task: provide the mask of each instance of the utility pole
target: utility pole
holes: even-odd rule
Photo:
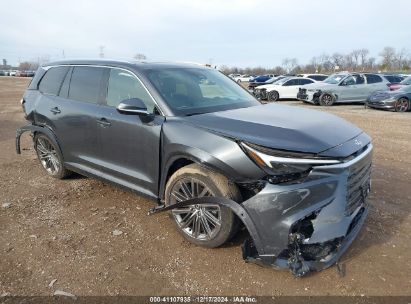
[[[99,56],[100,58],[104,58],[104,51],[105,47],[103,46],[101,46],[99,47],[100,51]]]

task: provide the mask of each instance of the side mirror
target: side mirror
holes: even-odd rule
[[[151,114],[148,111],[146,106],[142,100],[138,98],[130,98],[132,99],[127,99],[122,101],[117,107],[117,110],[119,113],[133,115],[138,115],[147,116]]]

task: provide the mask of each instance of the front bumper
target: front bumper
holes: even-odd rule
[[[242,205],[254,222],[258,233],[258,245],[254,239],[246,241],[243,246],[243,257],[247,261],[278,268],[289,268],[295,276],[302,276],[312,271],[318,271],[334,264],[346,250],[358,234],[368,213],[366,198],[370,190],[371,184],[370,180],[372,151],[371,143],[364,152],[349,162],[336,165],[318,167],[312,170],[307,180],[303,183],[292,185],[279,185],[267,184],[263,190],[253,197],[246,201]]]
[[[155,213],[194,204],[219,204],[230,208],[242,220],[251,237],[242,245],[244,261],[280,269],[287,268],[296,276],[303,276],[310,272],[324,269],[334,264],[347,249],[359,232],[364,222],[368,212],[366,200],[371,184],[370,179],[373,144],[369,143],[367,147],[353,159],[344,163],[334,165],[315,167],[303,182],[294,184],[273,184],[266,182],[262,189],[258,187],[257,194],[240,204],[222,197],[211,197],[195,198],[169,206],[162,206],[152,209],[149,213]]]
[[[379,101],[367,100],[365,104],[367,107],[383,109],[394,109],[396,100],[383,100]]]
[[[300,88],[298,93],[297,94],[297,99],[302,101],[311,103],[316,104],[318,103],[321,92],[319,91],[309,91],[306,89],[304,89]]]

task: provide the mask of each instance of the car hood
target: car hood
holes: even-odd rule
[[[348,142],[362,133],[362,130],[350,123],[336,116],[322,112],[303,108],[273,104],[269,104],[251,107],[231,110],[184,117],[183,120],[197,127],[203,128],[235,140],[248,142],[275,149],[318,154]],[[359,148],[358,146],[351,149],[339,149],[337,154],[346,153],[354,153]],[[341,157],[349,155],[329,155]],[[355,148],[355,151],[347,151]]]
[[[401,97],[402,96],[411,95],[411,92],[405,91],[404,90],[402,87],[401,89],[392,91],[380,90],[373,92],[368,98],[369,101],[380,101],[390,99],[397,99]]]
[[[326,89],[330,89],[328,88],[335,86],[333,87],[337,86],[333,84],[330,84],[322,82],[315,82],[317,83],[313,83],[302,86],[304,88],[308,90],[315,90]]]

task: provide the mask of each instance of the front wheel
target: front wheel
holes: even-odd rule
[[[325,106],[330,106],[334,104],[335,100],[334,96],[328,93],[324,93],[320,96],[319,101],[320,105]]]
[[[190,242],[201,246],[214,248],[220,246],[230,239],[237,232],[238,226],[238,220],[231,210],[227,207],[216,204],[200,204],[198,205],[191,205],[180,208],[176,208],[172,210],[170,215],[176,226],[179,233]],[[204,197],[224,197],[235,201],[239,201],[241,196],[237,187],[229,182],[227,178],[222,175],[203,168],[196,164],[192,164],[182,168],[172,175],[166,185],[165,198],[166,205],[170,205],[190,199]]]
[[[272,91],[268,93],[268,100],[271,101],[277,101],[279,98],[279,93],[276,91]]]
[[[409,110],[410,106],[410,101],[408,99],[404,98],[401,98],[395,102],[394,109],[397,112],[405,112]]]

